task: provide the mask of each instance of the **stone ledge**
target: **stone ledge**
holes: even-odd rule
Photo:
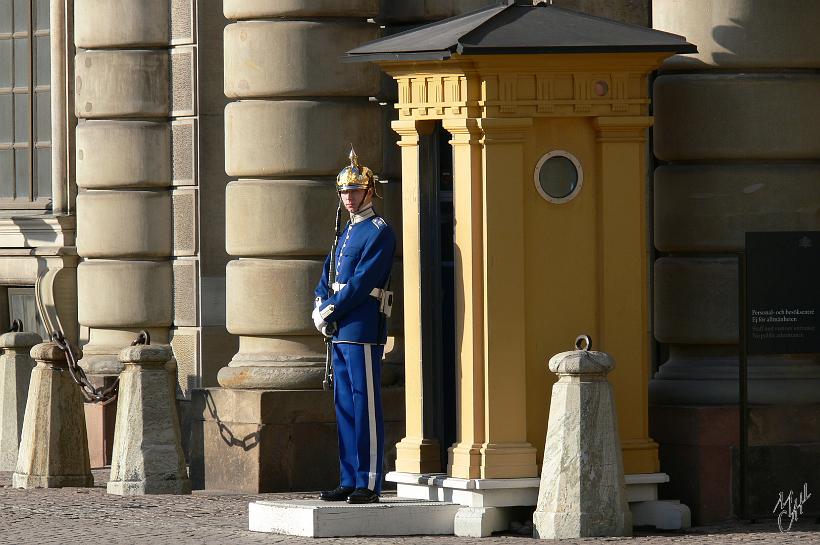
[[[342,502],[329,503],[318,500],[297,500],[288,502],[258,501],[249,503],[249,527],[251,531],[310,537],[334,537],[400,535],[452,535],[454,531],[454,517],[461,506],[449,503],[418,501],[384,497],[380,503],[353,506]]]

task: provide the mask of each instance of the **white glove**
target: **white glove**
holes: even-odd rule
[[[318,304],[314,309],[312,313],[312,318],[314,322],[316,328],[319,332],[324,333],[323,329],[327,327],[327,324],[321,316],[319,310]]]

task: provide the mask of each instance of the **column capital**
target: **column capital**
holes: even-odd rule
[[[642,142],[646,141],[646,129],[653,125],[654,119],[652,116],[613,116],[609,117],[597,117],[593,119],[593,124],[595,128],[598,142]]]
[[[449,118],[442,121],[443,128],[455,136],[464,134],[471,135],[480,135],[482,132],[478,119],[470,118]]]
[[[427,120],[417,120],[413,119],[403,120],[395,120],[391,122],[391,129],[402,137],[399,145],[417,144],[420,136],[430,134],[433,130],[436,122]]]
[[[533,126],[533,118],[483,118],[477,120],[480,128],[484,134],[484,142],[503,142],[510,143],[521,142],[525,139],[527,131]]]

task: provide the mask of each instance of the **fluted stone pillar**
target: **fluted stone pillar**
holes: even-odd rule
[[[31,348],[43,341],[38,334],[26,332],[11,332],[0,335],[0,347],[3,351],[0,361],[0,471],[14,471],[16,464],[31,374],[35,363],[30,354]]]
[[[233,0],[224,2],[225,17],[236,20],[225,30],[225,93],[235,100],[226,107],[226,172],[236,179],[228,184],[226,195],[226,249],[236,259],[227,265],[227,331],[239,336],[239,350],[228,366],[219,371],[218,381],[227,388],[286,389],[320,388],[324,369],[325,345],[311,323],[312,288],[320,277],[323,260],[330,246],[337,199],[332,180],[344,163],[352,142],[363,161],[377,173],[381,167],[380,113],[377,105],[367,100],[378,91],[378,72],[374,66],[341,64],[338,59],[347,50],[378,36],[378,27],[365,19],[376,15],[377,1],[365,0],[319,5],[314,2],[254,3]]]
[[[194,74],[195,47],[189,45],[193,37],[191,0],[78,0],[74,3],[76,56],[75,111],[79,121],[76,131],[77,249],[84,261],[77,267],[78,313],[84,354],[81,364],[94,382],[100,383],[123,370],[116,354],[145,329],[156,343],[169,343],[179,315],[187,315],[187,304],[196,304],[196,278],[188,282],[188,262],[172,258],[195,254],[195,192],[173,188],[195,183],[194,167],[184,161],[193,157],[193,121],[184,118],[195,115]],[[92,436],[112,435],[104,417],[93,424]],[[194,366],[187,351],[179,363],[187,370]],[[96,455],[92,448],[92,458],[106,462],[109,454]],[[187,383],[190,372],[186,372],[182,383]],[[95,417],[89,412],[90,426]]]
[[[820,73],[820,35],[815,28],[820,16],[820,3],[794,0],[773,3],[750,0],[703,0],[699,2],[653,0],[653,27],[682,35],[699,48],[699,53],[668,58],[654,84],[654,154],[662,163],[654,171],[654,238],[656,249],[665,254],[654,265],[654,333],[669,353],[649,387],[653,436],[661,445],[661,465],[670,469],[672,493],[692,507],[696,524],[731,517],[738,498],[731,499],[733,466],[731,449],[737,445],[738,359],[738,252],[742,251],[746,231],[820,230]],[[749,393],[757,447],[782,445],[806,443],[800,422],[768,429],[764,422],[777,419],[766,405],[802,405],[794,410],[810,421],[820,410],[820,364],[815,356],[749,356]],[[760,493],[760,510],[765,507],[771,489]],[[685,474],[675,472],[677,467],[692,468]],[[675,424],[684,420],[690,423],[683,429]],[[709,458],[709,468],[698,461]]]

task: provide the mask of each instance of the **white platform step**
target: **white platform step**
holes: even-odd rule
[[[364,505],[350,505],[344,502],[325,502],[318,500],[260,501],[249,503],[249,527],[251,531],[310,537],[337,537],[403,535],[453,535],[455,515],[462,506],[450,503],[390,498],[382,498],[379,503]]]

